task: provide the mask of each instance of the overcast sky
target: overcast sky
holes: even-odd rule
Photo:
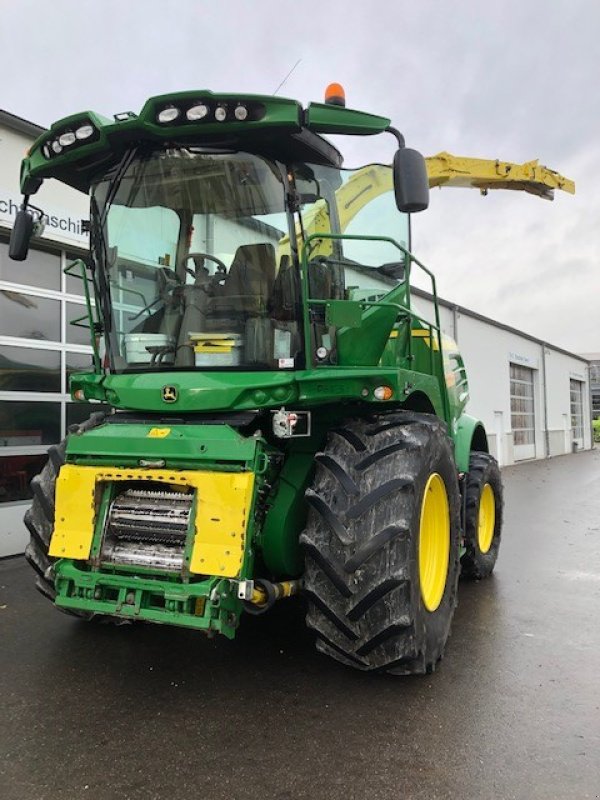
[[[493,192],[483,199],[474,189],[435,189],[429,210],[413,219],[413,250],[438,276],[438,290],[445,298],[575,352],[600,351],[600,53],[600,4],[594,0],[499,0],[493,6],[480,0],[362,0],[302,0],[50,0],[0,0],[1,108],[42,125],[89,108],[107,116],[126,110],[139,111],[148,96],[183,89],[272,93],[296,62],[302,59],[279,94],[303,101],[321,101],[326,84],[336,80],[345,86],[348,106],[390,117],[412,146],[429,155],[445,150],[455,154],[523,162],[535,158],[576,181],[576,196],[558,192],[553,204],[523,193]],[[348,144],[347,164],[391,159],[393,137],[382,136]]]

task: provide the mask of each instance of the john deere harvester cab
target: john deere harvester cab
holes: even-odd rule
[[[95,369],[70,380],[73,400],[105,404],[59,445],[50,447],[48,465],[33,482],[34,502],[25,519],[32,536],[26,555],[38,574],[37,587],[60,608],[85,619],[159,622],[234,636],[243,613],[265,614],[280,598],[302,591],[308,603],[307,619],[320,650],[352,667],[403,674],[432,670],[442,654],[456,602],[459,569],[479,579],[492,571],[498,552],[502,515],[501,480],[481,423],[465,414],[469,385],[456,343],[441,333],[434,275],[410,251],[410,215],[428,207],[426,163],[387,119],[328,103],[307,106],[279,97],[224,95],[195,91],[150,98],[139,115],[121,114],[110,120],[88,111],[59,121],[37,140],[22,167],[23,206],[14,228],[10,255],[21,260],[43,214],[30,201],[44,179],[53,178],[90,195],[90,255],[68,267],[85,281]],[[395,136],[398,146],[392,166],[374,163],[349,171],[326,135]],[[435,309],[429,318],[414,309],[410,290],[415,271],[427,278]]]

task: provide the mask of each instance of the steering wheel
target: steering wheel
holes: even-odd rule
[[[203,252],[198,251],[187,253],[186,261],[191,258],[195,260],[196,258],[207,259],[213,262],[217,265],[217,271],[224,274],[223,276],[227,274],[227,267],[223,261],[214,255]],[[190,268],[186,267],[186,272],[195,278],[196,276],[196,272]]]

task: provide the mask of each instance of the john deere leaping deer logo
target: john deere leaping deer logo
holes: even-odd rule
[[[178,391],[176,387],[171,385],[167,385],[162,387],[162,398],[164,402],[169,403],[173,403],[177,401],[178,397]]]

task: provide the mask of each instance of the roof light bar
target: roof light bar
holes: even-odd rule
[[[72,124],[58,132],[51,131],[51,137],[43,145],[41,149],[43,156],[47,159],[51,159],[63,154],[66,149],[76,148],[81,145],[89,143],[90,140],[98,134],[97,128],[86,118]]]
[[[266,111],[264,104],[256,102],[229,101],[221,101],[215,97],[208,99],[198,98],[188,101],[182,101],[176,105],[171,104],[158,107],[155,112],[155,119],[160,125],[196,123],[202,121],[206,124],[216,121],[220,123],[236,121],[240,122],[261,120],[265,115]]]

